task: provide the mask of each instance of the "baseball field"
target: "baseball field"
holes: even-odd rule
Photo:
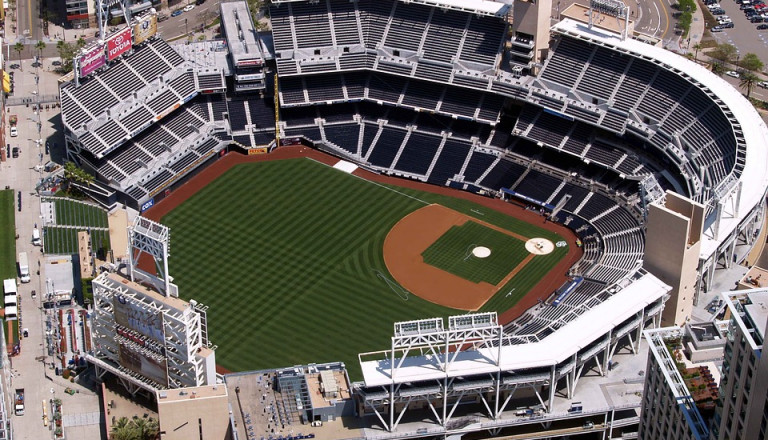
[[[312,362],[344,361],[353,380],[360,379],[357,353],[385,349],[389,346],[393,322],[464,313],[471,310],[502,312],[514,306],[569,253],[563,237],[553,231],[460,198],[370,181],[335,169],[309,158],[238,163],[186,197],[177,207],[148,213],[171,228],[170,271],[184,299],[192,298],[209,306],[209,337],[218,346],[217,363],[226,370],[239,371],[280,367]],[[398,272],[419,270],[408,262],[412,255],[396,253],[430,234],[435,237],[407,252],[423,253],[421,264],[448,281],[401,283]],[[532,255],[525,250],[525,239],[534,238],[561,244],[546,255]],[[443,231],[435,228],[434,222],[412,226],[403,219],[418,220],[421,212],[450,218]],[[479,259],[470,251],[483,246],[491,253]],[[403,245],[390,246],[394,236]],[[432,231],[422,235],[420,228]],[[470,286],[482,286],[475,292]]]

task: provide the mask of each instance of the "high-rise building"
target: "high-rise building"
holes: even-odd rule
[[[718,395],[715,377],[717,371],[713,363],[705,362],[694,362],[689,359],[696,359],[690,354],[694,349],[691,339],[702,339],[700,334],[696,335],[696,330],[700,326],[686,326],[686,328],[668,327],[643,331],[649,346],[649,351],[638,436],[640,439],[657,440],[706,440],[709,434],[708,422],[711,418]],[[713,328],[713,339],[721,338],[718,328]],[[722,344],[718,352],[722,354]]]
[[[762,358],[762,346],[768,319],[768,289],[753,289],[722,293],[730,320],[695,324],[686,324],[684,328],[672,327],[644,331],[650,348],[643,397],[639,439],[694,439],[741,440],[764,439],[768,423],[768,361]],[[713,361],[723,359],[720,367]]]
[[[768,361],[761,356],[763,342],[768,321],[768,289],[755,289],[751,290],[722,293],[730,313],[730,318],[722,368],[721,395],[722,406],[718,405],[713,424],[713,437],[720,439],[744,440],[751,439],[764,439],[768,422]]]

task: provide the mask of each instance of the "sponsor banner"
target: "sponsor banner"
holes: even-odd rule
[[[268,150],[267,148],[252,148],[248,150],[248,155],[256,155],[265,154],[269,151]]]
[[[141,212],[143,212],[150,208],[154,205],[154,199],[150,199],[141,206]]]
[[[133,44],[137,45],[149,39],[157,33],[157,15],[152,14],[143,18],[133,26]]]
[[[128,344],[119,343],[119,359],[120,365],[128,369],[144,376],[164,386],[168,386],[167,360],[158,360],[150,357],[142,353],[136,348]]]
[[[109,61],[113,60],[119,56],[132,48],[131,33],[131,28],[129,27],[120,31],[107,39],[107,60]]]
[[[172,107],[156,116],[156,120],[158,121],[160,120],[172,112],[180,107],[180,103],[175,103]]]
[[[88,75],[106,64],[106,57],[104,51],[104,45],[102,44],[86,53],[79,58],[80,76],[84,76]]]
[[[237,67],[256,66],[260,66],[263,64],[263,60],[259,59],[257,60],[247,60],[239,61],[236,65]]]
[[[152,339],[160,344],[164,344],[164,338],[163,317],[162,313],[152,310],[146,308],[140,304],[136,304],[132,298],[124,295],[116,294],[113,300],[113,311],[116,324],[139,333]]]

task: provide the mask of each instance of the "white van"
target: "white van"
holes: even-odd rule
[[[40,232],[38,228],[34,228],[32,232],[32,244],[36,246],[41,246],[42,244],[40,236]]]

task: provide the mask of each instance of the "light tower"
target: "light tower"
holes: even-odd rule
[[[178,291],[175,285],[171,285],[171,278],[168,274],[168,262],[169,252],[170,230],[165,226],[143,217],[136,217],[132,225],[128,226],[129,258],[130,280],[135,282],[135,275],[136,271],[144,273],[138,266],[142,254],[146,253],[152,256],[159,277],[147,277],[151,279],[156,279],[163,284],[155,286],[159,292],[166,296],[178,297]]]

